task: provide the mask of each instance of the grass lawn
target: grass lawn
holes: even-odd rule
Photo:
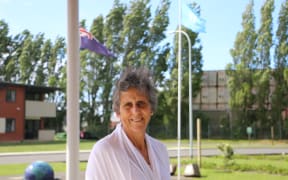
[[[202,177],[198,179],[213,180],[241,180],[245,179],[262,180],[281,180],[288,179],[288,155],[271,155],[267,156],[263,155],[259,156],[254,156],[238,155],[233,158],[234,164],[230,167],[223,167],[223,156],[203,157],[202,160],[202,165],[200,169],[201,176]],[[9,164],[7,165],[0,165],[0,176],[20,176],[24,174],[25,170],[29,164]],[[55,172],[65,172],[66,167],[65,163],[61,162],[55,163],[49,163],[53,168]],[[181,161],[181,169],[182,175],[184,171],[185,165],[191,163],[190,159],[184,158]],[[86,162],[80,162],[80,170],[85,172]],[[171,158],[170,161],[173,164],[177,164],[177,158]]]
[[[234,171],[236,172],[230,172],[218,170],[209,169],[201,168],[200,173],[201,171],[201,178],[192,178],[194,179],[215,180],[253,180],[283,180],[287,180],[288,176],[276,175],[263,173],[251,172],[240,172]],[[28,165],[29,164],[20,164],[18,165],[10,165],[0,166],[0,176],[10,176],[12,175],[19,176],[23,175],[25,170]],[[54,170],[54,172],[65,172],[65,164],[63,163],[50,163]],[[85,171],[86,163],[82,162],[81,164],[80,162],[80,169],[81,171]]]
[[[280,180],[288,179],[288,155],[235,155],[232,160],[233,164],[226,166],[224,164],[224,160],[223,156],[202,157],[200,171],[201,175],[201,179],[210,180],[224,180],[222,179],[229,180],[241,180],[245,179],[249,180],[253,179],[254,180],[265,180],[267,179]],[[188,164],[195,163],[196,165],[196,160],[193,159],[192,162],[188,159],[181,159],[181,174],[183,174],[186,165]],[[173,164],[177,165],[177,158],[171,158],[170,161]]]
[[[245,179],[250,180],[250,179],[257,180],[281,180],[288,179],[288,154],[284,155],[243,155],[233,155],[233,163],[228,166],[224,165],[223,156],[202,157],[202,162],[200,170],[202,177],[198,179],[213,180],[241,180]],[[33,142],[11,143],[0,143],[0,153],[22,152],[37,151],[64,151],[66,147],[66,141],[55,141],[51,142]],[[274,141],[274,145],[268,140],[255,140],[251,141],[243,140],[236,141],[226,140],[202,140],[202,148],[216,148],[217,144],[224,143],[229,143],[233,148],[238,147],[288,147],[287,141]],[[0,165],[0,176],[19,176],[23,175],[25,170],[29,164],[8,164],[6,165]],[[53,163],[49,163],[53,168],[55,172],[65,172],[66,168],[66,164],[62,162],[57,162]],[[90,150],[96,141],[81,140],[80,145],[80,150]],[[187,158],[181,159],[182,175],[184,171],[185,165],[192,163],[196,163],[196,159],[191,160]],[[163,140],[169,149],[177,146],[177,140]],[[80,162],[80,170],[85,172],[86,162]],[[182,146],[188,145],[190,141],[186,140],[182,140]],[[177,164],[177,158],[171,158],[170,161],[173,164]]]
[[[0,153],[22,152],[27,152],[46,151],[64,151],[66,148],[66,141],[53,141],[49,142],[31,142],[11,143],[4,143],[0,144]],[[79,146],[81,150],[91,150],[96,141],[85,141],[85,140],[80,142]]]
[[[25,169],[30,165],[25,163],[23,164],[14,164],[0,165],[0,176],[8,176],[15,175],[15,176],[19,175],[23,175],[25,171]],[[56,162],[54,163],[53,162],[49,163],[52,168],[53,168],[54,172],[65,172],[66,168],[66,164],[62,162]],[[81,162],[80,165],[80,169],[81,171],[85,171],[86,166],[86,162]]]
[[[288,177],[288,176],[276,175],[263,173],[251,172],[237,172],[239,171],[231,172],[226,172],[218,170],[206,169],[201,169],[201,173],[202,177],[200,178],[192,178],[194,179],[213,180],[286,180]]]

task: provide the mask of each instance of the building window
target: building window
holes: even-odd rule
[[[6,134],[8,132],[14,132],[15,130],[15,121],[16,123],[15,119],[11,118],[7,118],[6,121],[6,125],[5,130]]]
[[[15,102],[16,100],[16,90],[14,90],[8,89],[6,93],[6,102]]]
[[[41,101],[41,94],[37,93],[26,93],[26,97],[25,95],[26,100],[32,100]]]

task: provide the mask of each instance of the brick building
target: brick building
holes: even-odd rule
[[[37,139],[46,138],[51,135],[51,132],[45,131],[44,122],[52,118],[56,118],[56,105],[57,104],[45,101],[45,94],[53,93],[59,89],[51,87],[36,86],[20,84],[4,82],[0,81],[0,142],[7,141],[20,141],[28,139]]]

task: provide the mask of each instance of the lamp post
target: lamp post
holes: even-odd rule
[[[193,150],[192,146],[193,136],[193,116],[192,99],[192,79],[191,56],[191,41],[189,36],[185,31],[179,30],[175,30],[177,31],[169,31],[169,33],[180,33],[184,34],[188,42],[189,64],[189,155],[192,159],[193,155]],[[178,148],[180,148],[179,146]]]

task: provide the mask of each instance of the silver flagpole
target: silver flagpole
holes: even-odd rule
[[[192,110],[193,112],[192,105],[192,76],[191,59],[192,61],[191,54],[191,41],[189,35],[184,31],[176,31],[179,33],[183,33],[185,36],[188,42],[188,46],[189,50],[188,49],[189,57],[189,155],[192,159],[193,153],[192,145],[193,137],[193,121]]]
[[[189,63],[189,155],[191,158],[192,160],[193,154],[193,116],[192,99],[192,70],[191,65],[192,61],[191,54],[191,40],[189,36],[186,32],[181,30],[182,31],[177,30],[175,31],[169,31],[169,33],[183,33],[185,36],[188,42],[188,46],[189,50],[188,49]]]
[[[67,0],[67,62],[67,114],[66,118],[67,128],[66,158],[66,180],[77,180],[81,179],[79,175],[79,95],[80,73],[80,69],[79,46],[79,13],[78,0]]]
[[[181,163],[180,159],[181,137],[181,81],[181,68],[182,70],[181,63],[181,50],[182,52],[181,45],[181,38],[182,34],[180,33],[178,33],[178,39],[179,37],[178,44],[178,115],[177,113],[178,117],[178,140],[177,157],[178,171],[177,176],[178,174],[178,180],[180,180],[180,175]],[[182,12],[182,5],[181,0],[178,0],[178,26],[179,32],[181,32],[181,28],[182,22],[181,24]]]
[[[189,153],[191,160],[193,157],[193,114],[192,101],[193,97],[192,92],[192,67],[191,62],[192,64],[191,51],[191,43],[190,38],[187,33],[185,33],[188,40],[189,52]]]

